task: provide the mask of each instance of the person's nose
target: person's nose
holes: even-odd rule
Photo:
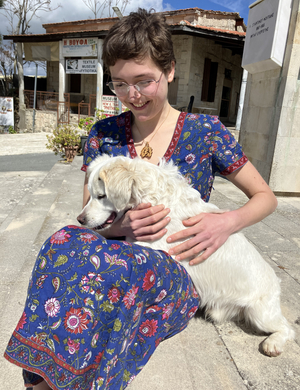
[[[136,87],[135,85],[131,85],[129,86],[128,97],[131,98],[139,98],[141,94],[140,93]]]

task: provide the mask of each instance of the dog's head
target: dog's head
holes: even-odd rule
[[[127,157],[120,156],[112,158],[106,155],[102,155],[91,163],[88,169],[88,187],[90,194],[90,199],[88,203],[77,218],[80,223],[97,230],[103,230],[113,223],[120,219],[127,210],[139,204],[142,200],[142,182],[147,182],[146,178],[136,174],[136,165],[133,160]]]

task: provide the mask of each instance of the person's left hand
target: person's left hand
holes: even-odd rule
[[[207,259],[212,254],[222,245],[223,245],[233,231],[230,229],[232,228],[231,223],[230,212],[225,212],[221,214],[202,213],[182,222],[188,228],[171,235],[167,238],[167,242],[170,243],[190,237],[188,240],[168,250],[170,255],[176,255],[175,259],[179,261],[184,260],[189,257],[196,257],[188,263],[191,265],[195,265]]]

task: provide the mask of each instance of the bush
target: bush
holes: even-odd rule
[[[52,135],[46,135],[48,141],[45,148],[52,150],[56,155],[59,154],[66,157],[68,161],[72,161],[79,147],[80,143],[80,135],[76,128],[72,126],[68,125],[62,125],[64,126],[59,126],[54,129]],[[69,150],[74,150],[74,155],[73,157],[69,155]]]
[[[78,127],[82,130],[84,130],[86,136],[87,135],[88,135],[91,129],[95,122],[95,118],[91,117],[86,117],[88,118],[81,118],[79,122]]]
[[[17,132],[13,126],[9,126],[8,129],[8,133],[11,134],[16,134]]]

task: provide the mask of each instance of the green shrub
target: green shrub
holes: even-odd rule
[[[8,133],[11,134],[16,134],[17,132],[13,126],[9,126],[8,129]]]
[[[46,134],[47,140],[46,148],[52,150],[56,155],[61,154],[62,156],[66,156],[66,148],[70,148],[76,150],[77,150],[80,144],[80,135],[78,131],[75,127],[68,125],[63,125],[55,128],[51,135]],[[68,161],[71,160],[67,157]]]

